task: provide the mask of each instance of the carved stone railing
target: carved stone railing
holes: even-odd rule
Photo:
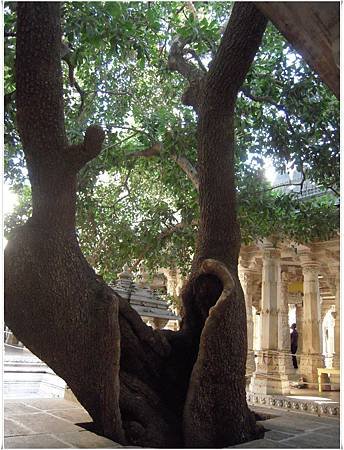
[[[340,413],[340,406],[339,402],[334,402],[319,404],[314,401],[290,397],[264,394],[258,394],[250,392],[247,392],[247,401],[249,405],[259,406],[300,412],[312,414],[319,416],[339,417]],[[320,397],[318,401],[321,401]]]

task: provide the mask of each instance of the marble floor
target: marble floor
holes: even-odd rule
[[[93,422],[88,414],[79,404],[61,399],[48,399],[30,399],[4,400],[4,448],[115,448],[122,446],[108,439],[88,431],[76,424]]]
[[[274,409],[254,407],[253,410],[262,416],[266,415],[271,417],[266,420],[258,421],[266,429],[264,439],[252,441],[235,446],[235,448],[304,448],[310,449],[321,448],[325,449],[336,448],[340,448],[340,421],[339,417],[319,417],[315,415]]]
[[[84,429],[79,424],[91,423],[91,419],[87,412],[77,403],[61,399],[29,399],[10,399],[4,401],[4,448],[117,448],[121,445]],[[265,419],[260,422],[266,430],[264,438],[236,446],[233,448],[340,448],[340,422],[339,418],[322,417],[298,412],[291,412],[269,408],[253,407],[254,411],[258,414],[258,418]]]
[[[3,448],[117,448],[121,445],[87,430],[78,424],[91,422],[91,418],[79,403],[62,398],[65,393],[63,385],[52,371],[27,350],[8,347],[5,352],[4,383],[3,395],[4,401],[4,411]],[[340,448],[340,416],[331,417],[312,414],[275,407],[264,405],[249,405],[257,414],[266,431],[263,439],[253,441],[235,446],[235,448]],[[340,392],[326,391],[320,393],[316,390],[304,389],[292,389],[290,395],[276,398],[322,406],[326,405],[340,407]]]

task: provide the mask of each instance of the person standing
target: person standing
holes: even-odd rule
[[[297,350],[298,340],[298,333],[296,327],[296,323],[291,324],[291,328],[292,330],[290,335],[291,339],[291,349],[293,366],[296,370],[298,367],[297,360],[295,354]]]

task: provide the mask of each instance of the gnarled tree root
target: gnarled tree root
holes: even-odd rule
[[[19,339],[34,353],[54,370],[56,374],[63,378],[93,419],[97,431],[119,443],[151,447],[168,447],[172,444],[181,445],[181,419],[170,408],[168,395],[169,387],[164,385],[163,372],[171,352],[171,346],[165,334],[148,327],[128,302],[120,297],[98,277],[82,255],[75,237],[48,231],[28,223],[17,230],[9,242],[5,253],[5,321]]]
[[[245,403],[244,381],[245,363],[242,357],[242,346],[236,346],[236,341],[245,342],[245,327],[241,327],[239,336],[234,321],[243,313],[238,298],[239,286],[224,266],[214,260],[204,260],[199,275],[211,275],[218,278],[223,287],[222,294],[210,311],[205,306],[200,315],[206,319],[197,356],[199,335],[188,331],[175,332],[153,330],[145,325],[139,316],[126,301],[119,297],[94,273],[81,253],[76,240],[72,237],[51,233],[28,224],[17,230],[6,248],[5,273],[5,321],[22,342],[67,382],[80,402],[92,416],[98,432],[120,443],[151,447],[210,447],[225,445],[247,439],[253,426],[246,425],[250,418],[248,409],[237,406]],[[215,280],[196,276],[195,281],[204,293],[204,285]],[[209,305],[213,305],[217,296],[210,298]],[[182,430],[183,407],[184,439]]]
[[[108,436],[115,436],[119,442],[126,443],[119,407],[120,330],[118,320],[119,305],[117,295],[101,281],[87,263],[80,250],[75,238],[57,233],[50,233],[43,229],[32,226],[28,223],[16,231],[9,242],[5,252],[5,322],[25,345],[64,379],[90,414],[101,432]]]

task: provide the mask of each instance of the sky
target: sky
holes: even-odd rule
[[[8,185],[4,184],[3,185],[3,201],[2,205],[3,209],[3,215],[5,215],[11,212],[18,202],[18,198],[16,194],[11,191]]]
[[[18,202],[18,196],[10,190],[9,186],[4,183],[3,182],[2,197],[2,206],[3,216],[11,212],[14,208]],[[3,236],[3,248],[7,245],[7,241]]]

